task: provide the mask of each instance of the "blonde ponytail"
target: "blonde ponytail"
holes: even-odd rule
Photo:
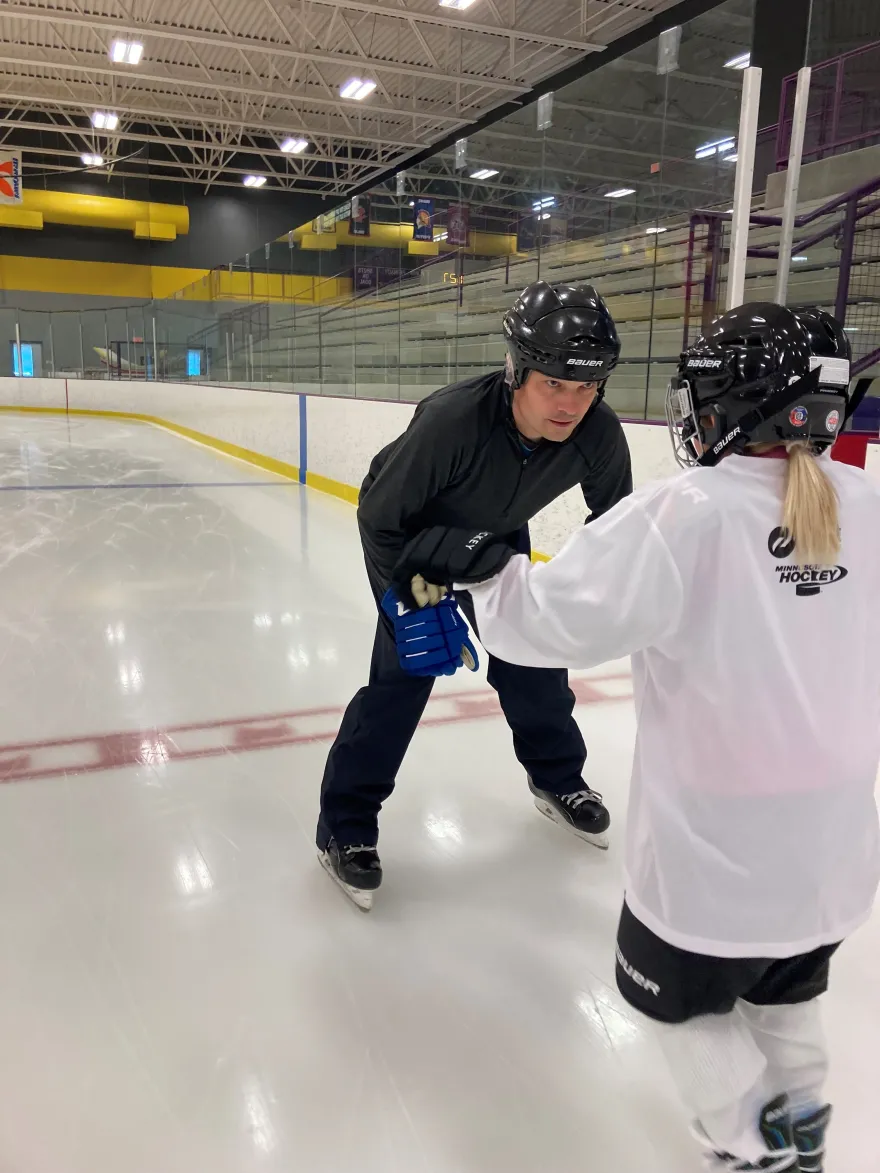
[[[836,561],[840,548],[840,541],[837,492],[830,478],[806,441],[794,441],[785,445],[788,455],[783,513],[783,525],[795,543],[794,557],[800,565],[830,565]]]

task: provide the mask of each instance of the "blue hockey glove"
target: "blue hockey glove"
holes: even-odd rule
[[[410,674],[426,676],[451,675],[463,665],[475,672],[478,667],[477,652],[468,635],[467,627],[452,596],[447,596],[435,604],[412,609],[399,600],[396,590],[392,586],[382,599],[382,609],[393,623],[399,660],[402,668]]]

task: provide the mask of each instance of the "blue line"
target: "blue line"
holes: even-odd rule
[[[0,485],[0,492],[61,491],[84,491],[128,489],[177,489],[207,487],[300,487],[295,481],[256,481],[252,482],[185,482],[153,483],[110,483],[90,485],[37,484],[33,485]]]
[[[302,393],[299,397],[299,450],[300,454],[299,465],[299,483],[305,485],[307,478],[307,396]]]

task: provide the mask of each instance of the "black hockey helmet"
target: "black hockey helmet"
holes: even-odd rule
[[[849,359],[838,353],[838,333],[848,351],[846,339],[835,320],[823,311],[811,310],[798,314],[776,303],[749,303],[721,315],[695,344],[681,354],[677,375],[671,382],[667,395],[666,412],[676,459],[681,465],[711,465],[732,452],[741,452],[750,444],[808,440],[818,452],[833,443],[846,413],[849,381]]]
[[[586,284],[549,283],[538,280],[525,288],[503,320],[503,327],[512,365],[513,387],[521,387],[530,369],[558,379],[600,383],[600,392],[619,359],[620,345],[614,321],[603,300],[592,285]]]

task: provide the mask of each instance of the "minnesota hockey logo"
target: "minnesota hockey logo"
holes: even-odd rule
[[[846,577],[848,573],[847,569],[841,565],[829,566],[793,565],[775,566],[779,582],[783,585],[794,585],[796,596],[805,597],[819,594],[823,586],[832,585]],[[776,527],[771,532],[768,539],[768,550],[773,557],[782,560],[789,558],[795,550],[795,541],[784,527]]]
[[[768,548],[770,553],[775,557],[779,559],[784,559],[789,557],[793,551],[795,546],[795,542],[786,529],[782,527],[776,527],[771,533],[768,540]]]

